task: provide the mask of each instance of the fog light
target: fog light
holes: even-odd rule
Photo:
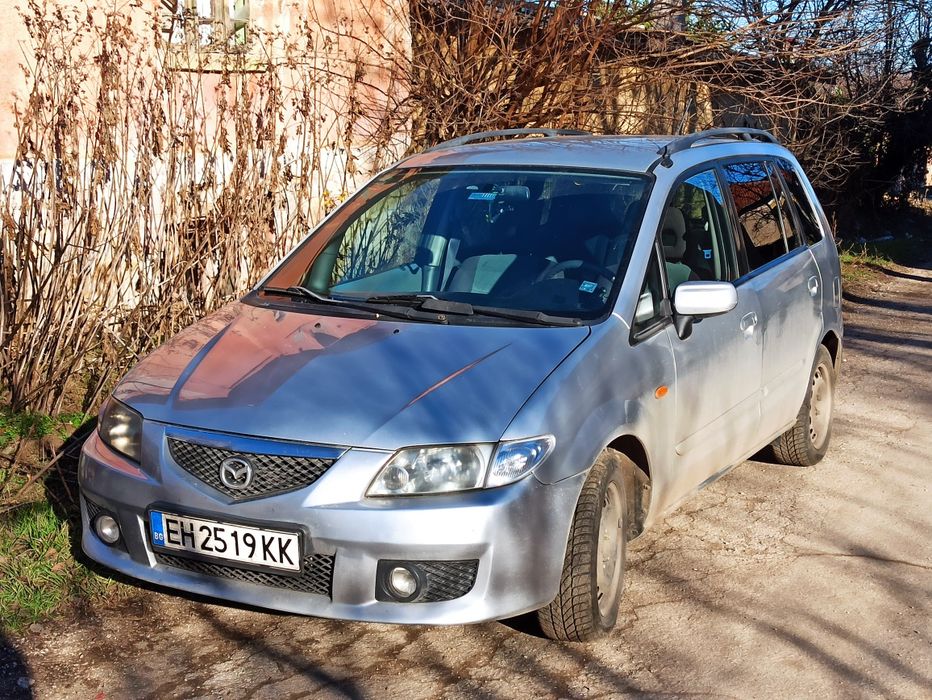
[[[407,599],[412,597],[417,593],[418,583],[416,576],[407,567],[397,566],[390,570],[388,581],[390,592],[400,599]]]
[[[421,602],[428,593],[430,583],[425,572],[420,565],[422,563],[399,560],[379,560],[376,573],[375,589],[376,599],[381,602],[398,603],[412,603]]]
[[[120,538],[120,530],[117,522],[111,515],[99,515],[94,522],[94,529],[99,538],[104,542],[110,545],[115,544]]]

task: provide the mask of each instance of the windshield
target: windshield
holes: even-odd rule
[[[640,223],[650,181],[645,176],[547,170],[459,169],[396,169],[374,181],[330,219],[270,276],[264,289],[301,287],[319,296],[364,302],[400,303],[404,299],[432,298],[490,309],[533,311],[561,317],[592,318],[604,315],[615,280],[623,276]]]

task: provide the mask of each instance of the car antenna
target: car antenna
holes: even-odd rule
[[[689,113],[691,107],[694,99],[690,97],[685,104],[683,114],[678,126],[674,131],[674,135],[679,136],[683,135]]]

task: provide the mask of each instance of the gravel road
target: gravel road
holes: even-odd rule
[[[932,697],[932,499],[929,491],[932,462],[932,271],[898,268],[870,286],[846,295],[846,350],[839,389],[834,439],[828,457],[814,469],[789,468],[749,461],[702,492],[631,546],[627,590],[616,633],[595,645],[562,645],[535,636],[527,619],[465,627],[435,628],[340,623],[229,607],[147,591],[90,614],[35,626],[6,651],[23,659],[5,694],[42,698],[347,697],[359,698],[688,696],[750,697]]]

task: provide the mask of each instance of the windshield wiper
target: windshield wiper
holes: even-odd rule
[[[338,306],[370,313],[377,316],[382,315],[396,318],[444,322],[433,315],[424,315],[412,313],[412,309],[387,310],[383,307],[369,304],[368,300],[354,301],[322,295],[303,286],[293,285],[286,288],[264,286],[258,290],[265,293],[287,296],[293,298],[304,299],[324,305]]]
[[[421,310],[442,313],[450,313],[460,315],[472,315],[474,307],[468,303],[445,300],[428,293],[377,295],[364,298],[365,303],[382,304],[384,303],[402,305]]]
[[[326,304],[334,303],[339,304],[340,300],[321,295],[307,288],[300,286],[294,285],[286,288],[272,287],[267,286],[260,289],[261,292],[281,295],[295,297],[308,298]]]
[[[386,303],[407,305],[420,310],[468,316],[479,315],[514,320],[542,325],[559,326],[577,326],[581,323],[580,319],[552,315],[538,311],[519,309],[507,309],[496,307],[474,305],[469,303],[442,299],[427,293],[412,294],[378,295],[365,298],[365,302],[376,304]]]
[[[538,311],[519,309],[506,309],[498,307],[473,306],[473,313],[480,315],[508,319],[550,326],[579,326],[582,321],[578,318],[557,316]]]

